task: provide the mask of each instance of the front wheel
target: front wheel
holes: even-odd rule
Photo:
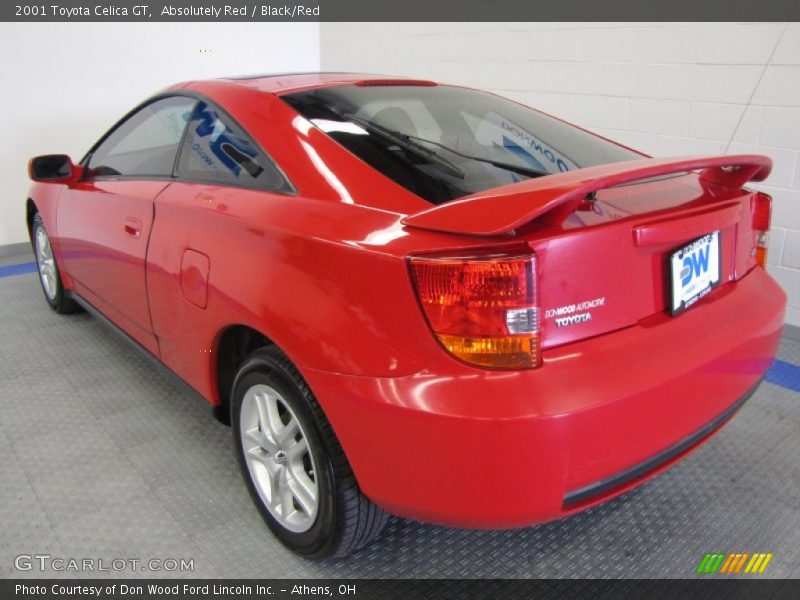
[[[294,365],[275,346],[256,350],[244,362],[236,376],[231,405],[231,419],[238,459],[251,494],[270,529],[290,549],[308,558],[321,558],[347,555],[378,537],[389,516],[361,493],[343,451],[319,405]]]
[[[35,253],[40,282],[47,302],[51,309],[60,314],[68,314],[80,310],[79,305],[73,300],[65,295],[59,270],[46,229],[40,215],[36,214],[33,220],[31,232]]]

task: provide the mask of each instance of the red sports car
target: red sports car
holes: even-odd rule
[[[338,73],[246,77],[177,84],[137,106],[97,142],[77,165],[62,154],[31,159],[27,218],[46,301],[60,314],[82,307],[102,317],[211,403],[219,417],[232,423],[235,445],[247,484],[268,525],[282,542],[305,557],[345,555],[377,536],[390,514],[447,525],[486,528],[522,527],[569,515],[618,495],[673,464],[718,430],[753,392],[777,350],[786,296],[765,270],[771,198],[742,186],[770,174],[770,159],[752,155],[655,159],[510,100],[485,92],[426,81]]]

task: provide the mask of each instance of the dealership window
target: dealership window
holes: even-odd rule
[[[250,186],[283,192],[291,192],[291,187],[277,168],[272,162],[247,135],[226,116],[205,101],[199,101],[193,111],[181,150],[178,167],[178,176],[188,180]]]
[[[172,176],[175,160],[186,123],[195,103],[194,99],[186,97],[168,97],[151,103],[141,109],[118,126],[94,149],[88,160],[88,173],[90,177],[147,176]]]

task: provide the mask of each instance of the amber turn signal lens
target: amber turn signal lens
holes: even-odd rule
[[[754,255],[757,264],[763,268],[766,268],[768,247],[768,234],[771,224],[771,206],[772,200],[771,196],[762,192],[757,192],[753,199],[752,214],[752,218],[754,237]]]
[[[507,337],[503,338],[492,337],[478,338],[468,338],[441,334],[437,336],[442,345],[452,354],[464,362],[491,368],[514,369],[529,369],[539,364],[539,335]]]
[[[768,248],[766,242],[762,245],[757,245],[755,249],[755,255],[756,263],[763,268],[766,268],[767,262]]]

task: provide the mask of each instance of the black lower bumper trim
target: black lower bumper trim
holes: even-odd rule
[[[763,380],[759,380],[747,393],[720,415],[700,429],[673,446],[643,462],[617,474],[567,493],[564,498],[564,508],[569,509],[603,495],[623,486],[635,479],[641,478],[672,460],[713,433],[731,419],[734,415],[756,391]]]

